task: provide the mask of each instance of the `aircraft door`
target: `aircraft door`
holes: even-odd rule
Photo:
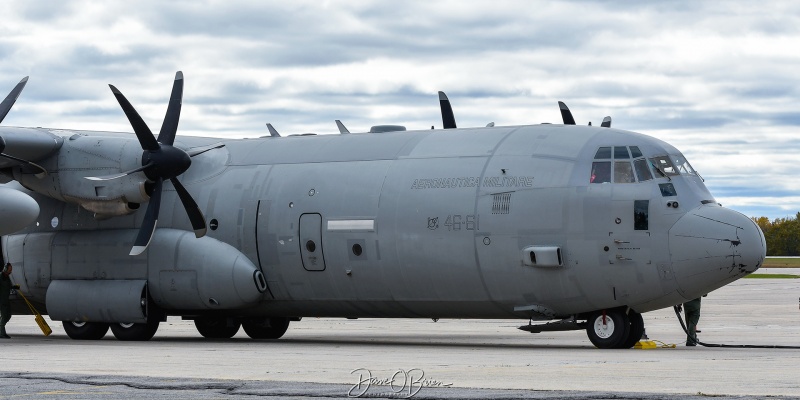
[[[324,257],[321,237],[322,227],[322,218],[320,214],[315,213],[301,214],[299,225],[300,251],[301,251],[303,267],[309,271],[322,271],[326,268]]]
[[[634,264],[645,265],[651,263],[651,241],[649,227],[649,200],[614,200],[612,204],[612,218],[614,218],[614,226],[613,231],[609,232],[609,239],[611,243],[609,255],[609,264]]]

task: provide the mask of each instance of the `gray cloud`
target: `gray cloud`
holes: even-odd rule
[[[174,71],[183,70],[186,76],[185,103],[181,124],[182,134],[252,137],[264,134],[266,121],[285,133],[336,132],[332,119],[342,119],[353,130],[366,130],[373,124],[396,123],[422,130],[441,123],[435,91],[444,89],[452,100],[459,126],[482,126],[491,121],[504,125],[560,121],[556,100],[565,100],[580,123],[599,123],[605,115],[613,116],[614,126],[657,136],[683,150],[705,174],[707,183],[721,202],[759,215],[782,216],[800,196],[790,155],[800,153],[798,96],[800,53],[800,4],[784,0],[765,3],[666,1],[661,2],[595,1],[539,2],[504,0],[465,3],[460,1],[386,3],[369,0],[316,2],[184,1],[164,2],[148,0],[133,3],[61,2],[17,2],[0,5],[0,92],[8,90],[23,76],[31,75],[31,81],[4,125],[130,130],[106,84],[112,83],[121,89],[150,124],[161,123]],[[790,203],[775,206],[776,198]]]

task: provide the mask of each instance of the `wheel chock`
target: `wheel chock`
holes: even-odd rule
[[[653,349],[657,348],[657,344],[653,341],[648,340],[644,340],[636,343],[634,346],[635,349]]]

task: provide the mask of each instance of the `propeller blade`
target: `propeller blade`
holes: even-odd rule
[[[610,116],[606,116],[603,120],[601,126],[602,127],[610,128],[612,120]]]
[[[153,236],[157,223],[160,206],[163,181],[160,177],[156,182],[141,226],[138,234],[129,255],[138,255],[144,252],[147,248]]]
[[[282,137],[272,125],[271,123],[267,123],[266,125],[271,137]]]
[[[340,134],[349,134],[350,132],[339,119],[335,120],[337,126],[339,130]]]
[[[1,154],[4,150],[6,146],[6,143],[4,138],[0,137],[0,152]]]
[[[171,178],[170,180],[175,188],[191,222],[194,231],[197,238],[203,237],[207,231],[207,227],[205,218],[201,211],[192,197],[185,188],[178,180],[177,178]]]
[[[17,84],[0,104],[0,122],[2,122],[14,104],[28,81],[28,77],[26,76]]]
[[[176,72],[176,73],[168,107],[157,141],[163,144],[173,145],[177,131],[182,103],[183,88],[184,84],[183,75],[181,71]]]
[[[42,178],[48,175],[47,170],[43,167],[35,163],[13,156],[4,153],[0,153],[0,157],[2,157],[10,159],[30,166],[40,170],[41,172],[35,174],[38,178]]]
[[[221,142],[220,142],[206,146],[192,148],[186,151],[187,154],[191,157],[193,157],[214,149],[221,148],[225,146],[225,144]]]
[[[109,84],[110,89],[118,101],[130,123],[138,139],[143,150],[154,151],[159,149],[159,145],[149,128],[138,113],[131,104],[119,90],[113,85]]]
[[[575,125],[575,121],[569,109],[565,103],[560,101],[558,103],[562,117],[563,123],[566,125]]]
[[[116,179],[138,172],[142,171],[154,165],[154,163],[150,162],[140,167],[124,172],[115,174],[96,177],[85,177],[85,179],[96,181],[104,181]]]
[[[445,129],[454,129],[457,127],[456,124],[453,111],[449,100],[445,93],[441,91],[438,92],[439,98],[444,130]]]

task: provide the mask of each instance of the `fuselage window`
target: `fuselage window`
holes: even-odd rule
[[[615,161],[614,166],[614,183],[634,183],[635,181],[631,164],[629,161]]]
[[[634,230],[649,230],[649,200],[634,200]]]
[[[593,162],[590,183],[607,183],[611,181],[611,161],[602,161],[600,162]]]

